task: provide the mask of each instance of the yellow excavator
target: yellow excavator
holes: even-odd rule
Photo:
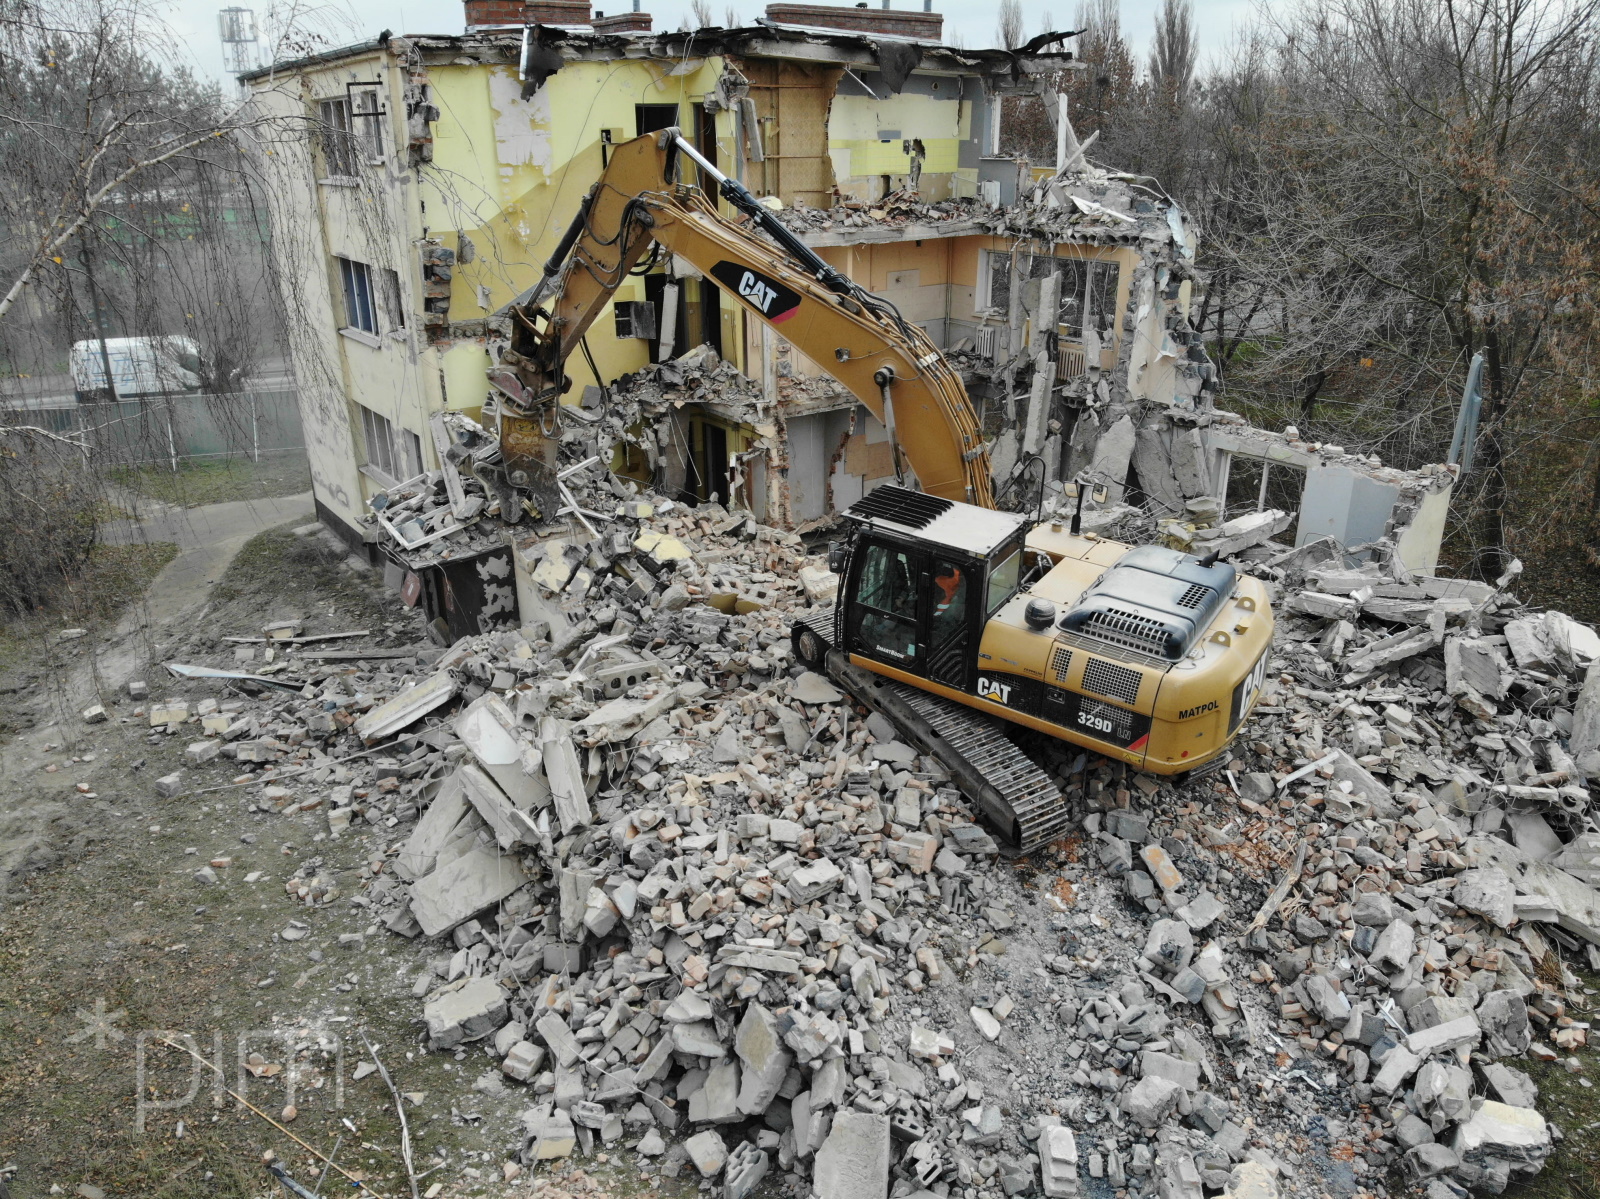
[[[563,367],[624,278],[657,246],[688,262],[837,379],[885,426],[899,482],[876,488],[843,513],[844,536],[828,555],[840,585],[835,605],[808,613],[792,630],[796,657],[807,666],[826,672],[941,763],[1002,834],[1025,851],[1064,834],[1072,815],[1055,780],[1004,735],[1004,720],[1162,776],[1215,770],[1261,692],[1274,621],[1263,584],[1226,564],[1154,545],[1135,547],[1082,532],[1080,519],[1042,523],[995,507],[988,450],[961,380],[925,332],[821,259],[737,181],[727,177],[670,127],[618,146],[529,293],[512,307],[511,342],[492,371],[502,461],[495,469],[504,514],[515,520],[525,492],[537,504],[555,488],[557,442],[548,415],[571,385]],[[676,181],[688,162],[749,225],[725,219],[703,188]]]

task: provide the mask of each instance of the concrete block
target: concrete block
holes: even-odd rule
[[[1180,1084],[1169,1079],[1155,1076],[1148,1076],[1143,1078],[1123,1095],[1122,1105],[1127,1114],[1142,1127],[1155,1127],[1164,1122],[1176,1107],[1184,1089]]]
[[[557,1013],[549,1012],[535,1023],[535,1027],[557,1063],[563,1066],[570,1066],[579,1059],[581,1046],[563,1019]]]
[[[748,1199],[767,1172],[769,1163],[769,1155],[751,1142],[741,1141],[734,1149],[727,1159],[723,1188],[723,1199]]]
[[[1043,1177],[1043,1192],[1047,1199],[1061,1199],[1078,1194],[1078,1152],[1074,1135],[1068,1127],[1055,1126],[1044,1129],[1039,1139],[1038,1147]]]
[[[828,858],[819,860],[794,872],[787,884],[791,899],[797,904],[806,904],[831,892],[841,884],[844,878],[844,872]]]
[[[545,1048],[524,1039],[512,1045],[502,1063],[502,1072],[507,1076],[518,1081],[527,1081],[538,1073],[545,1059]]]
[[[703,1178],[714,1178],[724,1167],[728,1158],[727,1148],[720,1133],[713,1130],[706,1130],[687,1139],[682,1146]]]

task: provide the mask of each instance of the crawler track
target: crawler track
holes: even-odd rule
[[[887,679],[848,663],[836,650],[828,654],[829,674],[861,701],[891,721],[915,746],[941,761],[960,788],[999,832],[1022,852],[1028,852],[1064,834],[1072,818],[1063,794],[1049,775],[1010,740],[1006,724],[964,706]]]

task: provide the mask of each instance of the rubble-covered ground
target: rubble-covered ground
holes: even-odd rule
[[[789,657],[791,618],[828,594],[829,576],[798,540],[735,514],[633,496],[622,482],[583,497],[604,528],[544,544],[542,607],[519,626],[443,647],[424,643],[419,617],[324,601],[289,578],[240,589],[185,629],[167,659],[256,676],[224,683],[149,672],[83,719],[108,756],[36,747],[36,778],[66,774],[118,844],[36,880],[0,917],[1,1107],[27,1115],[0,1128],[0,1166],[17,1159],[19,1195],[135,1177],[126,1193],[153,1193],[162,1176],[130,1154],[144,1144],[168,1172],[199,1156],[221,1193],[259,1193],[264,1178],[237,1146],[269,1147],[308,1186],[322,1165],[226,1097],[146,1113],[147,1132],[131,1133],[130,1042],[137,1028],[190,1030],[206,1055],[217,1028],[230,1082],[280,1122],[296,1083],[292,1129],[385,1194],[407,1193],[391,1097],[359,1041],[366,1030],[404,1097],[422,1193],[784,1195],[1326,1195],[1497,1192],[1596,1138],[1578,1108],[1542,1102],[1532,1071],[1588,1082],[1586,973],[1600,938],[1599,849],[1584,781],[1600,762],[1600,683],[1584,684],[1600,645],[1592,631],[1486,586],[1394,577],[1256,543],[1240,552],[1281,601],[1268,690],[1221,775],[1176,786],[1056,745],[1037,744],[1081,820],[1074,836],[1021,860],[993,842],[939,768]],[[113,1161],[99,1178],[54,1140],[70,1120],[102,1121]],[[185,1059],[165,1049],[154,1095],[175,1101],[191,1084]],[[127,1037],[94,1045],[97,996]],[[285,1033],[236,1050],[235,1029]],[[86,1096],[116,1108],[90,1118],[73,1105]]]

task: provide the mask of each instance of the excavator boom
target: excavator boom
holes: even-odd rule
[[[508,484],[539,497],[552,489],[557,435],[551,432],[550,412],[569,385],[564,366],[617,289],[655,245],[688,262],[848,388],[888,430],[898,476],[909,468],[925,493],[992,508],[989,456],[962,382],[924,331],[821,259],[738,182],[724,176],[671,127],[618,146],[546,265],[543,277],[524,302],[512,307],[513,338],[491,380],[498,389],[501,447]],[[749,218],[751,229],[726,219],[701,189],[674,182],[685,157],[716,181],[722,199]]]

